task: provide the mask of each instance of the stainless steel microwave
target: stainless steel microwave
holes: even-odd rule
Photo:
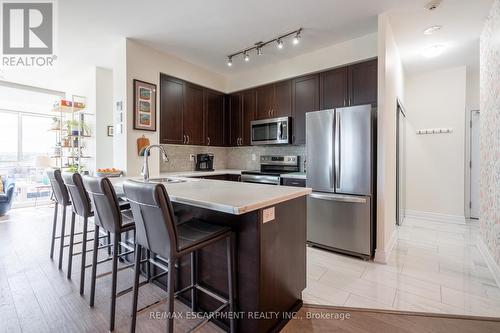
[[[251,121],[251,145],[265,145],[282,144],[286,144],[290,143],[291,119],[290,117],[283,117],[277,118]]]

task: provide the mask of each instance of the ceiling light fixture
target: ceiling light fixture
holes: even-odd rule
[[[428,28],[423,31],[424,35],[430,35],[442,29],[442,26],[440,25],[435,25]]]
[[[255,43],[253,46],[245,48],[237,52],[232,53],[227,56],[228,59],[227,64],[230,68],[232,65],[232,58],[239,55],[242,55],[245,62],[247,62],[250,60],[249,55],[252,51],[256,51],[257,55],[263,55],[262,48],[267,45],[276,42],[279,49],[282,49],[284,46],[284,39],[293,36],[293,44],[299,44],[301,37],[302,28],[299,29],[291,31],[287,33],[278,36],[267,41]]]
[[[432,58],[436,57],[440,55],[444,52],[445,48],[445,45],[441,44],[436,44],[431,46],[430,46],[425,49],[422,51],[422,55],[427,58]]]

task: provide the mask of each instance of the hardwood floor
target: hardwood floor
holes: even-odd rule
[[[88,301],[90,290],[90,268],[86,270],[86,285],[84,297],[79,295],[80,256],[75,256],[73,262],[72,280],[66,279],[67,261],[67,249],[64,256],[63,270],[57,270],[57,253],[52,262],[49,258],[50,237],[53,209],[48,207],[33,208],[12,210],[9,215],[0,218],[0,332],[106,332],[108,328],[111,279],[111,274],[97,280],[96,303],[94,308],[89,308]],[[153,285],[149,284],[140,288],[138,308],[160,301],[160,303],[140,313],[137,319],[137,332],[164,332],[166,328],[164,316],[165,304],[162,300],[167,293]],[[132,292],[117,299],[116,324],[116,332],[129,332],[130,313]],[[132,269],[126,269],[118,273],[118,291],[128,288],[132,285]],[[175,332],[185,332],[198,323],[201,319],[175,320]],[[209,323],[202,328],[200,332],[223,332],[216,325]],[[183,304],[176,301],[175,312],[183,316],[189,309]],[[98,274],[110,271],[110,262],[98,266]],[[100,250],[101,258],[106,256],[106,250]],[[91,253],[87,254],[87,263],[91,263]],[[77,223],[78,230],[82,229],[81,223]],[[78,246],[75,251],[80,251]]]
[[[347,308],[341,307],[303,306],[297,315],[297,319],[294,319],[287,324],[281,332],[286,333],[319,332],[354,332],[358,333],[385,332],[394,332],[417,333],[425,332],[442,333],[475,333],[479,332],[484,333],[492,333],[500,331],[500,319],[479,320],[471,319],[463,319],[456,316],[418,314],[390,311]]]

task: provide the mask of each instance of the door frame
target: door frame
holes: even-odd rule
[[[472,109],[466,113],[467,117],[466,136],[466,141],[465,174],[465,184],[466,188],[465,193],[465,216],[470,219],[477,220],[480,218],[476,217],[472,217],[471,211],[472,195],[472,175],[471,171],[472,153],[472,114],[476,112],[481,114],[479,109]]]
[[[395,161],[396,165],[396,171],[395,175],[396,179],[396,202],[395,206],[396,210],[396,225],[401,226],[404,220],[399,222],[399,213],[400,209],[399,205],[399,186],[401,180],[399,176],[400,158],[399,154],[400,148],[399,150],[400,140],[400,134],[399,119],[401,113],[405,119],[407,117],[407,113],[400,99],[397,97],[396,118],[396,157]]]

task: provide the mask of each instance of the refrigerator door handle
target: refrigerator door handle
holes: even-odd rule
[[[340,188],[341,174],[341,153],[340,149],[341,149],[340,145],[341,135],[340,133],[341,129],[341,123],[340,125],[341,120],[340,111],[336,109],[335,114],[335,145],[334,150],[335,148],[334,156],[335,162],[334,160],[335,168],[335,187],[336,189]]]
[[[364,204],[368,201],[365,197],[353,196],[344,195],[336,194],[328,194],[312,193],[308,195],[311,196],[309,197],[316,199],[334,201],[346,202],[355,203],[360,203]]]

